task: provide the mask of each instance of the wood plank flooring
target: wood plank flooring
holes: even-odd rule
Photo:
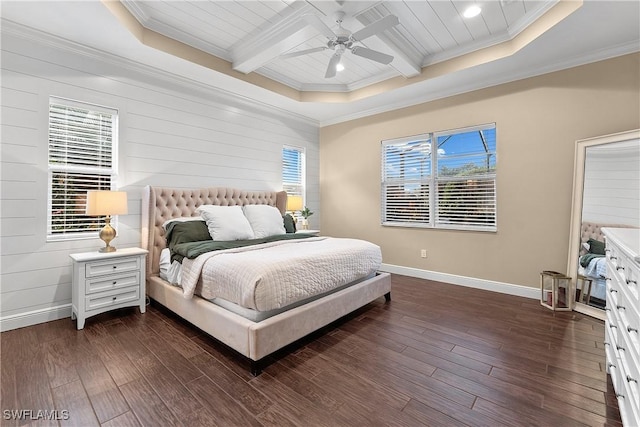
[[[143,316],[133,307],[89,318],[83,331],[75,331],[75,323],[66,319],[1,333],[1,426],[33,425],[118,426],[486,426],[621,426],[615,395],[604,372],[603,322],[577,313],[553,313],[533,300],[396,275],[392,277],[392,301],[385,305],[383,297],[282,354],[257,377],[250,376],[248,361],[161,307],[151,306]],[[32,410],[19,420],[10,418],[10,411]],[[53,414],[58,420],[38,419],[38,410]]]

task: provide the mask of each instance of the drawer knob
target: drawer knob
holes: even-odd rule
[[[632,284],[637,285],[637,282],[634,280],[626,279],[626,283],[628,284]]]
[[[627,374],[626,379],[629,382],[635,382],[637,385],[638,381],[637,380],[628,375]]]
[[[113,269],[116,269],[118,267],[115,265],[113,265]]]
[[[628,332],[635,332],[636,334],[638,333],[638,329],[634,328],[633,328],[630,326],[628,326],[627,329]]]
[[[113,281],[113,285],[116,285],[117,283],[117,281]]]
[[[117,297],[115,295],[114,297],[113,295],[112,300],[115,301]]]
[[[624,267],[622,266],[617,266],[619,267],[616,267],[616,270],[620,271],[618,270],[624,270]]]

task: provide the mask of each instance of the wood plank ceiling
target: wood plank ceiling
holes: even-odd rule
[[[343,1],[311,0],[286,1],[282,0],[258,1],[249,0],[219,1],[123,0],[122,2],[144,27],[207,52],[232,63],[234,68],[245,73],[253,71],[298,90],[352,91],[395,76],[413,77],[422,67],[472,52],[513,38],[555,4],[556,0],[505,0],[476,3],[468,0]],[[344,11],[343,27],[354,32],[387,15],[397,15],[400,24],[375,36],[367,38],[360,45],[395,56],[392,64],[384,65],[346,52],[341,59],[345,69],[332,78],[325,78],[325,70],[334,51],[330,49],[292,58],[279,58],[282,53],[326,46],[327,40],[317,29],[302,22],[304,15],[316,15],[334,31],[338,28],[335,20],[337,11]],[[483,7],[480,15],[467,19],[462,17],[463,11],[473,3]]]

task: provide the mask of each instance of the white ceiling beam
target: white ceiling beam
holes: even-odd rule
[[[382,33],[368,38],[363,42],[369,48],[392,54],[394,58],[390,65],[405,77],[409,78],[420,74],[422,60],[421,56],[400,33],[394,27]],[[364,27],[382,18],[384,16],[374,9],[371,9],[355,17]]]
[[[296,3],[294,9],[275,24],[271,23],[260,32],[234,46],[231,51],[232,63],[232,69],[247,74],[263,66],[284,53],[317,36],[319,31],[310,26],[303,16],[316,12],[307,4]]]

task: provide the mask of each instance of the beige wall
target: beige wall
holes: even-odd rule
[[[549,269],[565,272],[567,263],[575,140],[640,128],[640,54],[633,54],[592,64],[352,121],[322,128],[320,132],[320,174],[322,219],[321,228],[323,234],[367,239],[382,246],[384,263],[501,282],[538,287],[540,271]],[[380,140],[487,123],[497,124],[498,171],[497,175],[498,229],[496,233],[469,232],[411,228],[382,227],[380,217]],[[420,258],[419,253],[423,248],[428,250],[428,259]]]

